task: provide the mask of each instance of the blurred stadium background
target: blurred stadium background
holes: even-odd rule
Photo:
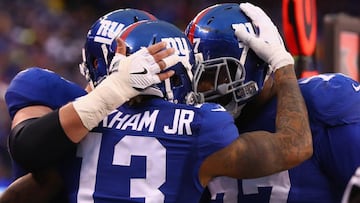
[[[176,25],[183,30],[192,18],[201,10],[216,3],[237,3],[241,1],[189,0],[136,0],[19,0],[0,0],[0,129],[0,192],[2,182],[6,182],[11,175],[10,170],[10,160],[7,154],[6,140],[10,127],[10,123],[3,96],[8,84],[17,72],[31,66],[37,66],[53,70],[68,79],[85,86],[85,81],[78,71],[78,65],[81,60],[81,51],[88,29],[95,20],[110,11],[121,8],[136,8],[145,10],[153,14],[160,19],[168,21]],[[358,0],[318,0],[316,4],[317,10],[317,36],[315,57],[316,61],[316,69],[329,71],[334,70],[323,67],[327,60],[332,60],[325,54],[326,44],[334,42],[324,40],[326,26],[324,22],[326,17],[342,14],[359,23],[360,13],[360,5]],[[279,27],[280,32],[282,32],[282,0],[249,0],[248,2],[261,6]],[[349,38],[356,41],[355,46],[355,67],[359,67],[359,55],[360,45],[359,34],[356,38]],[[334,37],[329,40],[336,41]],[[349,18],[345,18],[346,23]]]

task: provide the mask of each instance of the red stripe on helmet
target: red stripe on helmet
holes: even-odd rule
[[[125,41],[128,36],[132,31],[134,29],[140,24],[145,22],[146,21],[148,20],[141,20],[143,21],[139,21],[130,25],[123,30],[120,36],[121,39]]]
[[[215,7],[220,6],[217,4],[212,6],[211,6],[203,10],[199,13],[196,16],[193,20],[193,22],[191,26],[187,35],[188,35],[189,41],[193,44],[194,35],[195,29],[198,23],[203,17],[206,14],[212,9]]]
[[[147,16],[148,14],[148,16],[150,19],[151,20],[157,20],[157,18],[153,15],[145,11],[144,12]]]

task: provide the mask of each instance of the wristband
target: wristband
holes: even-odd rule
[[[131,98],[139,94],[130,84],[130,77],[129,73],[130,65],[126,59],[119,61],[116,55],[112,61],[110,66],[112,70],[116,69],[112,66],[119,66],[115,72],[110,75],[103,81],[92,91],[88,94],[79,98],[72,103],[81,120],[84,126],[89,130],[90,130],[97,126],[101,120],[102,120],[111,112],[121,105],[126,102]],[[124,58],[120,55],[119,55],[120,59]]]

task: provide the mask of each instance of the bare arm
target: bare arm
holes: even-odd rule
[[[65,203],[63,198],[55,195],[61,191],[62,187],[62,181],[58,173],[54,170],[46,170],[48,171],[43,171],[35,176],[30,173],[18,179],[11,184],[0,196],[0,203],[47,203],[53,200],[57,200],[54,202],[60,202]],[[56,197],[55,199],[52,197]]]
[[[36,173],[29,173],[13,182],[1,196],[0,201],[2,203],[28,203],[35,202],[33,203],[49,202],[62,188],[62,184],[61,179],[56,170],[47,170],[36,170]],[[72,142],[76,143],[82,140],[84,136],[88,133],[89,129],[84,126],[83,122],[80,118],[78,113],[75,109],[72,102],[60,108],[58,116],[60,124],[66,135]],[[12,128],[15,128],[20,123],[31,118],[40,118],[54,112],[51,108],[44,106],[37,105],[35,106],[30,106],[19,110],[15,115],[12,121]],[[156,61],[162,70],[168,65],[161,60],[175,52],[173,49],[168,49],[162,50],[167,45],[163,43],[158,43],[148,48],[149,53],[153,56],[155,61]],[[163,80],[169,77],[174,73],[171,72],[166,72],[158,75],[160,80]],[[22,140],[32,140],[32,136],[38,136],[35,134],[29,133],[24,136],[22,134]],[[26,156],[28,154],[38,157],[32,153],[34,151],[28,151],[21,149],[15,151],[22,153]],[[125,52],[124,46],[118,46],[118,53]],[[16,142],[17,143],[24,143],[24,141]],[[38,148],[38,146],[34,143],[35,148]],[[40,141],[39,148],[43,142]],[[17,149],[20,145],[16,145]],[[21,164],[27,163],[26,161]],[[31,150],[32,148],[26,148]]]
[[[215,153],[206,159],[201,168],[202,171],[212,171],[214,176],[223,175],[241,179],[246,178],[253,178],[267,175],[284,170],[288,169],[295,166],[308,158],[312,155],[312,142],[311,133],[308,122],[307,110],[299,89],[293,68],[290,66],[276,71],[275,78],[275,84],[278,91],[278,102],[276,122],[276,133],[272,133],[264,131],[258,131],[246,133],[242,135],[229,146]],[[215,173],[213,164],[219,165],[219,163],[222,163]]]
[[[60,122],[67,136],[75,143],[81,141],[91,128],[84,121],[88,118],[83,116],[83,111],[87,116],[89,113],[92,118],[94,114],[98,115],[98,113],[90,113],[92,108],[97,112],[101,112],[100,116],[94,124],[93,127],[95,126],[109,113],[126,101],[127,99],[123,101],[122,97],[126,98],[128,93],[130,93],[129,98],[134,97],[132,92],[134,91],[133,87],[127,88],[124,87],[129,86],[128,82],[119,82],[120,80],[116,77],[125,77],[123,76],[130,73],[120,72],[126,69],[125,67],[120,67],[117,72],[113,73],[104,80],[95,90],[88,94],[89,98],[87,102],[81,102],[81,104],[76,105],[77,101],[68,104],[60,109],[59,114]],[[171,64],[165,64],[164,59],[174,54],[174,48],[166,48],[166,43],[161,42],[150,46],[147,49],[148,53],[152,56],[153,60],[159,67],[159,71],[171,66]],[[118,44],[116,52],[124,55],[126,51],[126,46],[124,41],[117,39]],[[127,59],[122,59],[119,66],[123,65],[129,66],[131,69],[134,63],[138,63],[137,59],[141,59],[142,55],[130,61],[123,63],[121,63]],[[173,71],[169,71],[157,74],[160,80],[165,80],[173,75]],[[99,101],[103,103],[104,101],[108,102],[101,108],[97,106],[100,103],[88,102],[92,99],[98,99],[100,94],[101,98]],[[119,98],[119,102],[114,102],[115,98]],[[134,53],[131,57],[135,56],[138,53]],[[96,96],[94,91],[98,91]],[[110,79],[113,83],[109,84]],[[115,91],[108,91],[111,89]],[[114,82],[117,86],[113,85]],[[115,60],[116,54],[113,60]],[[106,87],[102,86],[106,84]],[[109,106],[114,106],[110,108]]]
[[[312,156],[312,139],[306,106],[298,85],[293,65],[294,61],[292,57],[286,50],[282,43],[281,38],[276,28],[272,23],[270,19],[260,8],[248,3],[244,3],[239,6],[259,27],[260,32],[263,36],[256,37],[250,34],[244,29],[235,30],[235,33],[239,39],[256,52],[258,56],[268,63],[274,74],[274,89],[278,99],[276,121],[276,132],[272,133],[264,131],[257,131],[245,133],[228,146],[206,158],[200,168],[200,179],[202,184],[206,185],[211,178],[218,176],[228,176],[239,179],[248,178],[254,178],[268,175],[291,168]]]
[[[59,109],[59,118],[61,126],[67,136],[72,142],[77,143],[83,139],[90,130],[84,126],[83,120],[80,119],[79,113],[74,107],[74,103],[72,102],[64,106]],[[30,106],[22,109],[17,112],[12,122],[12,129],[18,124],[23,121],[32,118],[37,118],[45,115],[53,111],[51,109],[45,106]],[[167,44],[163,43],[158,43],[148,47],[149,53],[153,56],[154,60],[159,66],[161,70],[166,68],[168,64],[164,63],[163,59],[173,54],[174,52],[173,48],[165,49]],[[117,53],[124,53],[126,48],[125,42],[118,40]],[[172,76],[174,74],[170,71],[158,74],[160,80],[163,80]],[[113,94],[108,96],[114,96]]]

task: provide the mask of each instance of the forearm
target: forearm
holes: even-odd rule
[[[224,154],[218,154],[219,160],[224,156],[228,156],[228,162],[222,164],[225,166],[233,168],[236,170],[229,170],[235,173],[227,175],[237,178],[255,178],[286,170],[300,163],[310,157],[312,153],[312,139],[308,121],[307,110],[302,96],[300,92],[292,64],[279,69],[275,73],[275,88],[277,92],[278,104],[276,122],[276,132],[272,133],[265,131],[256,131],[242,134],[237,140],[224,150]],[[237,161],[230,161],[234,159]]]
[[[214,174],[209,175],[207,180],[203,178],[203,185],[207,185],[206,181],[208,181],[215,176],[227,176],[238,179],[255,178],[273,174],[282,170],[283,170],[282,164],[283,166],[281,154],[276,149],[279,147],[277,142],[272,133],[265,131],[254,131],[242,134],[233,142],[228,146],[216,152],[205,159],[200,170],[200,174],[205,171],[209,171]],[[222,163],[215,168],[212,166],[221,162]]]
[[[10,137],[10,150],[14,160],[26,169],[31,171],[41,169],[56,164],[59,159],[63,159],[74,148],[74,144],[79,142],[111,112],[131,98],[140,93],[132,87],[145,88],[157,82],[171,77],[174,73],[169,71],[158,74],[161,70],[173,65],[179,61],[178,56],[176,59],[173,49],[164,49],[167,43],[158,43],[151,46],[147,49],[143,49],[128,57],[124,58],[119,55],[115,56],[112,61],[111,66],[118,71],[111,74],[91,92],[62,107],[57,111],[44,106],[32,106],[21,109],[17,112],[14,118],[12,135]],[[149,69],[148,74],[140,76],[137,74],[130,74],[133,68],[139,60],[144,60],[143,67]],[[159,62],[163,59],[167,62],[166,57],[173,58],[168,64]],[[132,75],[135,75],[138,80],[132,80]],[[153,67],[158,67],[154,70],[149,71]],[[152,56],[157,55],[156,61]],[[18,123],[27,122],[20,126]]]
[[[279,148],[279,154],[284,161],[284,169],[292,167],[309,158],[312,154],[312,140],[307,111],[305,103],[300,90],[294,70],[293,65],[289,65],[277,70],[275,73],[275,87],[277,90],[277,95],[278,101],[277,105],[276,128],[276,135],[278,138],[279,145],[283,145],[284,147]]]
[[[258,131],[246,133],[242,135],[233,143],[229,146],[211,156],[207,161],[215,163],[223,157],[227,157],[222,163],[223,167],[219,170],[226,171],[225,175],[237,178],[253,178],[267,175],[291,168],[305,160],[312,155],[312,140],[307,111],[304,100],[301,94],[297,81],[293,65],[294,61],[290,53],[285,48],[280,35],[276,27],[262,9],[249,3],[241,3],[240,8],[252,21],[259,29],[259,36],[255,36],[250,34],[245,27],[239,27],[235,32],[238,39],[248,46],[262,59],[269,64],[270,71],[274,74],[274,87],[277,97],[276,132],[272,133],[264,131]]]
[[[47,203],[51,201],[49,200],[54,200],[59,198],[58,196],[62,189],[62,181],[60,177],[56,171],[46,171],[38,175],[37,179],[30,173],[18,179],[11,184],[0,196],[0,203]]]
[[[174,65],[180,61],[179,55],[174,54],[174,48],[166,48],[166,42],[160,42],[145,48],[143,48],[128,57],[120,54],[121,50],[117,49],[117,52],[112,60],[109,69],[114,71],[109,75],[92,91],[88,94],[75,100],[75,101],[61,109],[61,122],[64,127],[64,130],[72,141],[76,143],[82,140],[86,133],[95,127],[111,112],[140,93],[138,90],[143,90],[150,86],[161,82],[161,81],[171,77],[175,73],[171,71],[160,73],[161,70]],[[68,115],[72,116],[70,121],[66,119]],[[145,69],[142,75],[137,73]],[[79,127],[74,130],[72,126]],[[123,42],[118,39],[118,43]],[[83,127],[80,126],[82,122]]]
[[[83,124],[78,114],[71,103],[70,103],[60,108],[59,113],[59,119],[62,127],[65,133],[72,142],[77,143],[81,141],[87,134],[89,131]]]

